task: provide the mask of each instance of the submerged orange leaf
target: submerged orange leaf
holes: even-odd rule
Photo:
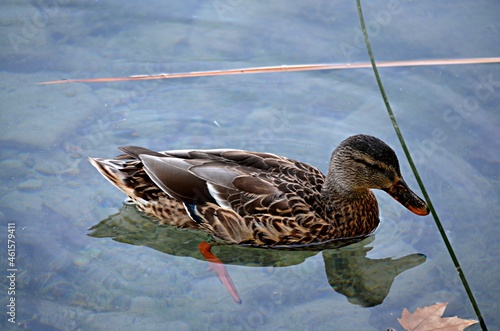
[[[414,313],[410,313],[406,308],[403,310],[401,318],[398,318],[398,322],[408,331],[430,331],[434,330],[445,331],[461,331],[473,324],[478,322],[474,320],[467,320],[456,317],[441,317],[448,303],[438,303],[434,305],[416,309]]]

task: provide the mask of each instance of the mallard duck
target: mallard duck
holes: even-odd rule
[[[426,203],[408,188],[402,177],[395,152],[385,143],[376,137],[360,134],[348,138],[341,142],[332,154],[327,175],[311,165],[273,154],[232,149],[152,151],[141,147],[129,146],[118,148],[125,154],[113,159],[90,158],[90,161],[105,178],[131,198],[139,210],[162,223],[180,227],[201,229],[218,240],[232,244],[274,247],[279,246],[298,246],[315,244],[341,239],[366,236],[373,232],[379,224],[379,211],[377,201],[371,189],[380,189],[385,191],[409,210],[418,215],[426,215],[430,212]]]

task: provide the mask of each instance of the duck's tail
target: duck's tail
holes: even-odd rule
[[[137,176],[138,169],[137,164],[141,162],[134,160],[119,160],[111,159],[89,158],[90,163],[110,182],[116,187],[133,199],[137,196],[135,190],[133,183],[137,181],[133,179],[134,175]]]
[[[149,177],[145,172],[141,161],[134,159],[111,159],[89,158],[90,163],[110,182],[134,201],[138,209],[149,216],[158,220],[160,224],[168,224],[184,228],[199,228],[197,224],[191,220],[181,202],[169,196],[158,187]]]

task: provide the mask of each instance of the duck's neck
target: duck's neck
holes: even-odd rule
[[[329,171],[325,179],[325,182],[322,189],[322,195],[326,198],[338,198],[355,199],[366,194],[368,194],[369,190],[362,189],[362,190],[355,189],[354,184],[351,179],[354,175],[343,170],[341,165],[340,167],[333,161],[330,165]]]
[[[347,204],[365,200],[373,200],[370,198],[374,196],[370,189],[354,189],[351,187],[343,185],[340,185],[338,181],[326,181],[322,189],[322,195],[327,205],[334,203],[334,205],[339,206],[335,202],[340,200]],[[375,202],[376,205],[376,199]]]
[[[327,181],[323,187],[322,194],[324,201],[326,216],[331,222],[333,227],[339,230],[342,236],[352,237],[366,235],[372,232],[379,225],[379,217],[378,204],[375,196],[370,189],[348,189],[344,186],[338,185],[337,181],[329,182]]]

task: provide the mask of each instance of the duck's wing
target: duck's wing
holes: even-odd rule
[[[212,150],[183,150],[159,152],[155,152],[139,147],[128,146],[119,148],[129,155],[141,160],[148,175],[156,185],[169,195],[183,202],[187,205],[198,205],[208,202],[215,203],[221,207],[232,210],[241,216],[263,214],[281,216],[290,216],[302,211],[306,213],[319,207],[318,201],[324,179],[324,175],[316,168],[303,163],[273,154],[224,149]]]

